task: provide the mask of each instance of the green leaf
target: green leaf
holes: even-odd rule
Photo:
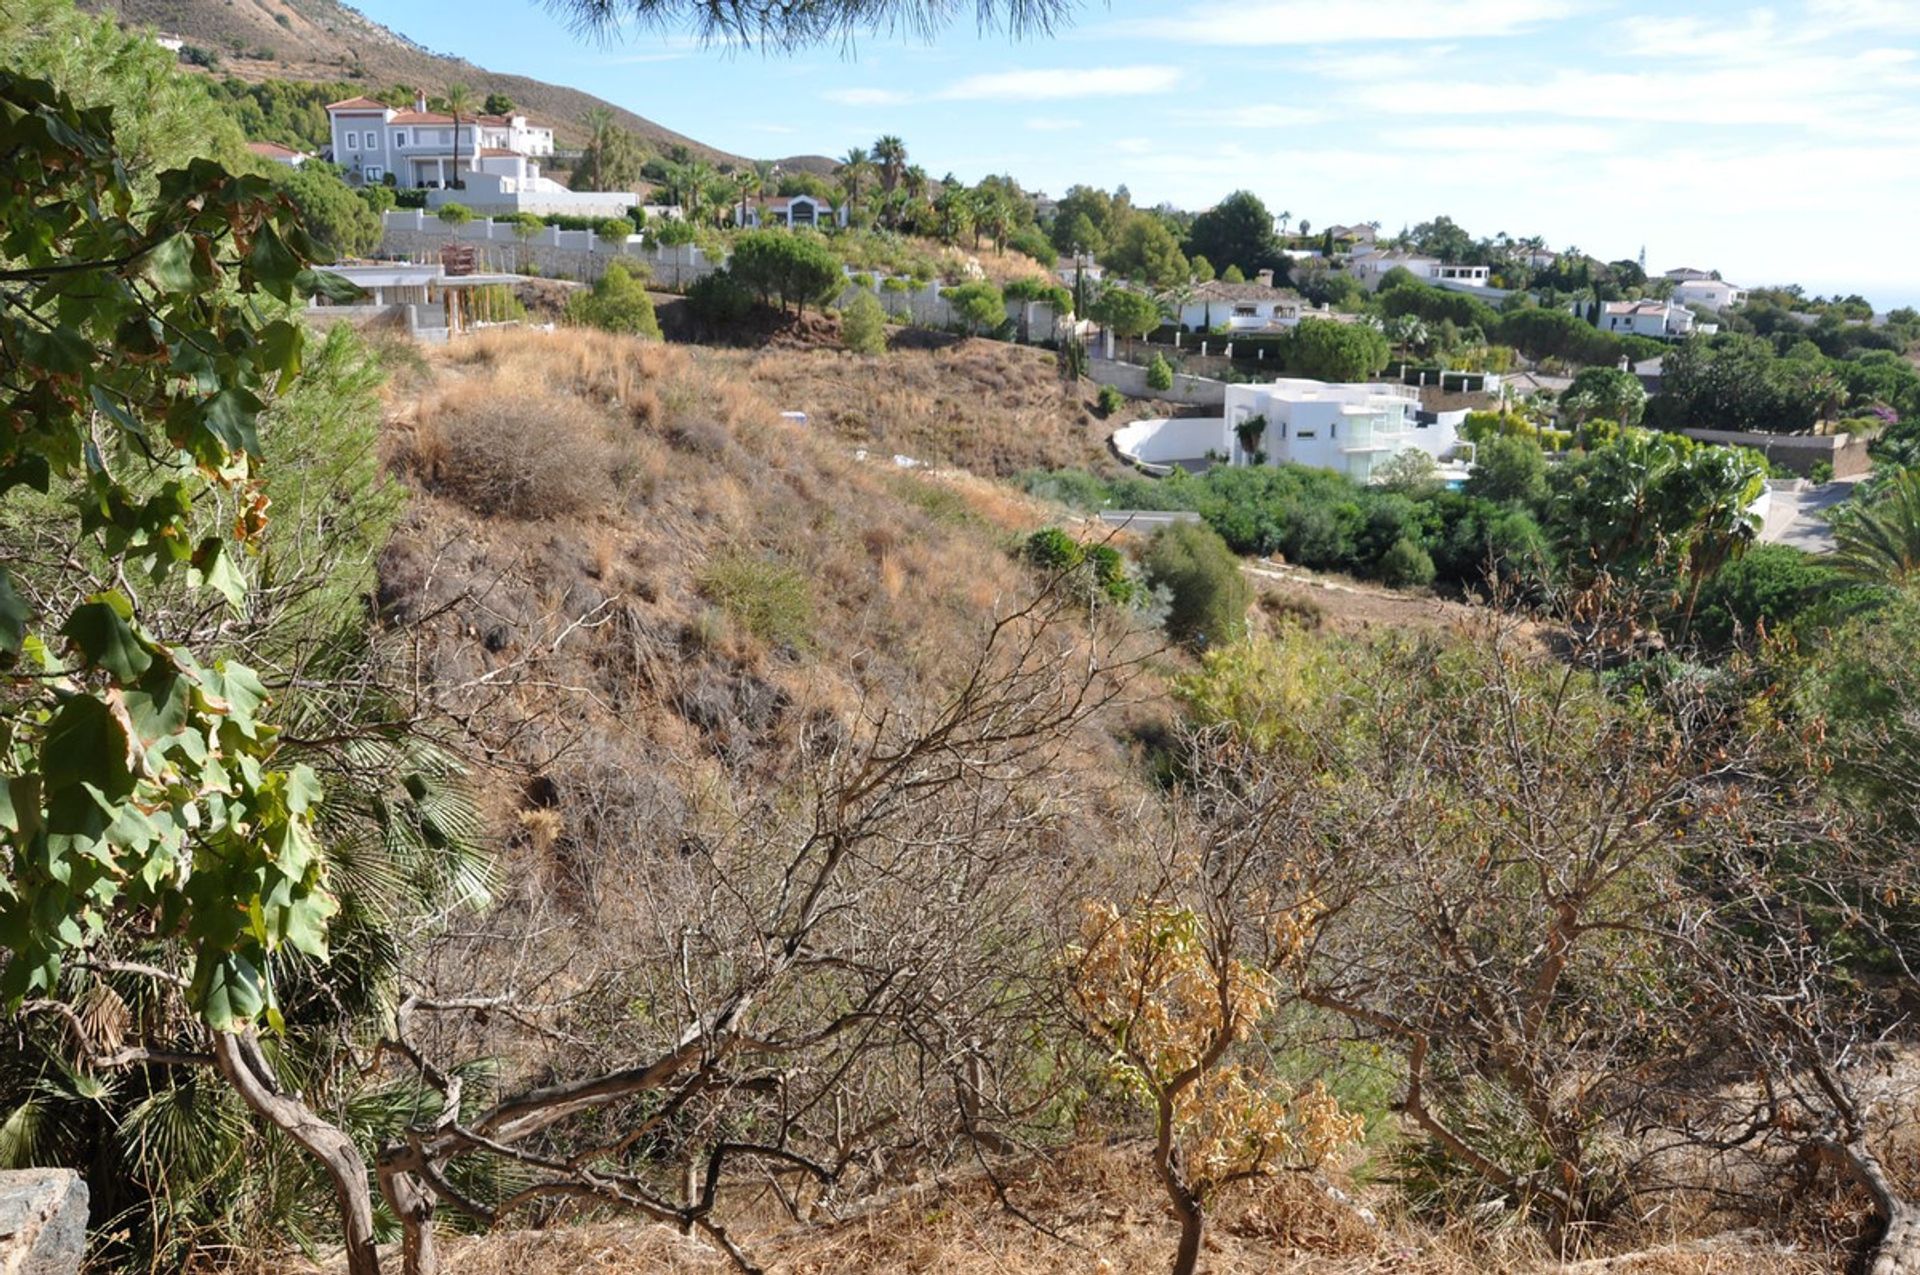
[[[307,955],[323,961],[328,957],[326,921],[338,910],[335,901],[325,893],[315,891],[295,899],[280,914],[278,928],[285,942]]]
[[[275,320],[257,333],[263,370],[279,372],[285,378],[296,375],[300,369],[304,332],[299,324],[283,320]]]
[[[250,1025],[259,1014],[265,1003],[261,972],[253,963],[238,953],[224,953],[202,949],[197,959],[189,996],[200,1008],[209,1026],[217,1031],[235,1031]]]
[[[26,636],[26,627],[31,617],[31,610],[15,590],[4,567],[0,567],[0,655],[12,656],[20,651]]]
[[[90,396],[97,410],[106,415],[129,435],[142,436],[145,432],[142,426],[104,386],[95,383],[90,390]]]
[[[211,536],[203,540],[190,561],[188,580],[190,587],[210,586],[217,590],[236,612],[242,609],[247,589],[247,580],[229,544],[220,537]]]
[[[349,280],[332,272],[304,268],[296,277],[296,288],[304,295],[310,297],[318,296],[334,304],[345,304],[353,302],[364,295],[364,291]]]
[[[291,300],[293,284],[300,270],[300,262],[286,246],[270,222],[261,226],[255,235],[248,257],[248,265],[256,282],[283,300]]]
[[[63,705],[50,724],[42,744],[42,770],[49,789],[88,783],[100,789],[109,799],[122,799],[133,790],[135,778],[130,767],[128,735],[107,704],[90,695],[75,695]]]
[[[137,686],[126,691],[123,697],[130,721],[143,742],[159,741],[179,733],[187,724],[191,685],[189,679],[165,664],[157,664]]]
[[[163,290],[171,292],[189,292],[196,289],[197,281],[194,270],[195,247],[193,238],[185,232],[179,232],[162,241],[148,252],[141,263],[143,272]]]
[[[242,387],[228,387],[206,402],[202,415],[202,423],[225,447],[229,454],[244,452],[251,455],[259,455],[259,442],[254,424],[263,406],[258,398]]]
[[[113,602],[104,597],[78,607],[60,631],[78,648],[89,664],[104,669],[123,685],[135,682],[152,664],[153,658],[145,643],[132,629]]]

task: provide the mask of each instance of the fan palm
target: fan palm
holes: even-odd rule
[[[1842,508],[1831,517],[1837,548],[1832,560],[1835,566],[1848,577],[1868,583],[1905,587],[1920,581],[1920,469],[1905,469],[1883,487],[1880,494],[1864,505]]]
[[[862,183],[873,168],[868,152],[864,148],[855,147],[849,149],[836,168],[847,202],[850,207],[858,204]]]
[[[472,101],[471,91],[465,84],[456,82],[447,86],[445,96],[453,123],[453,137],[456,181],[459,181],[460,156],[459,152],[461,116],[469,107]],[[473,156],[477,159],[477,127],[470,129]],[[469,162],[469,172],[473,168]]]

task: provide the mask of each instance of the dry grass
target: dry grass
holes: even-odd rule
[[[1047,1230],[1038,1230],[1002,1208],[983,1176],[910,1191],[888,1206],[840,1222],[799,1229],[777,1223],[735,1225],[734,1234],[775,1275],[1149,1275],[1169,1268],[1177,1235],[1138,1146],[1080,1147],[1001,1175],[1009,1199]],[[1438,1234],[1392,1217],[1376,1222],[1311,1179],[1287,1177],[1232,1189],[1218,1201],[1200,1269],[1208,1275],[1685,1275],[1813,1275],[1833,1267],[1740,1233],[1663,1245],[1612,1258],[1561,1263],[1524,1235],[1495,1236],[1458,1229]],[[717,1251],[664,1228],[628,1220],[447,1241],[445,1275],[612,1275],[643,1271],[674,1275],[720,1275],[733,1269]]]
[[[814,426],[860,447],[961,467],[982,475],[1006,477],[1025,469],[1104,465],[1107,424],[1093,416],[1078,388],[1061,385],[1051,353],[995,341],[968,340],[937,350],[897,350],[878,365],[834,350],[742,351],[726,356],[740,378],[751,382],[786,409],[806,411]]]

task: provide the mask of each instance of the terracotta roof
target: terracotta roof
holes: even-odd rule
[[[1293,291],[1253,282],[1231,283],[1215,279],[1199,286],[1194,290],[1193,299],[1198,301],[1213,300],[1239,301],[1300,302],[1300,297]]]
[[[327,104],[325,108],[328,112],[343,111],[360,111],[364,110],[383,111],[387,109],[386,104],[365,96],[360,96]]]
[[[257,155],[274,158],[290,158],[304,155],[304,152],[275,143],[263,141],[251,141],[246,144],[249,151]]]
[[[397,125],[420,124],[452,124],[455,118],[449,113],[443,112],[402,110],[397,112],[390,122]],[[507,117],[492,115],[477,115],[462,112],[460,122],[463,126],[475,123],[486,126],[503,127],[509,123]]]

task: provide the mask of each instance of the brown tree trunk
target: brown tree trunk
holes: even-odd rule
[[[284,1091],[251,1029],[243,1033],[213,1032],[214,1052],[220,1071],[249,1107],[264,1116],[317,1159],[333,1183],[339,1211],[349,1275],[379,1275],[380,1267],[374,1237],[371,1198],[365,1161],[347,1134],[314,1113],[300,1098]]]
[[[1181,1224],[1181,1233],[1171,1275],[1194,1275],[1200,1254],[1204,1228],[1204,1219],[1201,1205],[1196,1201],[1191,1201],[1186,1206],[1176,1205],[1176,1211]]]
[[[402,1170],[383,1156],[377,1171],[382,1194],[402,1226],[402,1247],[403,1275],[438,1275],[439,1269],[437,1250],[433,1228],[434,1197],[413,1174]]]

